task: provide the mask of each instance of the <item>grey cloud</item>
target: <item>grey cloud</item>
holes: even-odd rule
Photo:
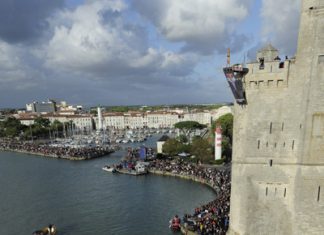
[[[30,42],[39,37],[42,33],[48,26],[48,24],[46,20],[51,14],[54,10],[59,8],[64,5],[64,0],[27,0],[29,1],[21,0],[0,0],[0,38],[10,43]]]
[[[225,2],[221,1],[201,1],[197,2],[191,1],[186,2],[175,0],[159,0],[153,1],[137,0],[132,2],[135,10],[144,18],[153,23],[161,34],[168,40],[174,42],[183,42],[182,51],[186,52],[190,51],[204,55],[211,55],[216,51],[223,54],[228,47],[232,47],[233,52],[239,52],[247,41],[247,37],[243,35],[236,35],[233,31],[233,26],[239,25],[239,22],[247,16],[251,0],[240,1],[234,0]]]
[[[266,1],[268,0],[263,0],[262,4],[261,15],[263,19],[262,24],[262,30],[263,42],[264,44],[270,42],[276,46],[282,54],[293,56],[296,51],[297,45],[298,32],[300,17],[300,6],[301,0],[288,0],[284,1],[278,0]]]
[[[152,48],[149,41],[147,28],[142,25],[125,18],[124,8],[110,7],[117,1],[87,1],[85,3],[72,9],[66,9],[53,16],[49,21],[53,34],[49,41],[42,41],[42,45],[28,45],[20,44],[12,45],[0,42],[0,47],[3,51],[0,56],[0,75],[4,74],[11,69],[21,72],[21,76],[15,79],[11,76],[5,79],[0,76],[0,107],[15,106],[23,107],[26,102],[51,98],[62,99],[72,103],[80,103],[88,106],[100,104],[114,105],[125,104],[194,103],[207,103],[221,101],[231,101],[232,97],[224,79],[215,80],[214,75],[201,75],[195,72],[196,65],[202,62],[204,57],[193,52],[197,51],[195,47],[189,48],[184,47],[179,53],[163,48]],[[215,47],[207,43],[213,39],[207,36],[204,42],[206,49],[200,49],[199,52]],[[192,37],[190,45],[196,45],[200,39]],[[154,11],[159,12],[159,7],[163,7],[162,3]],[[30,40],[35,38],[31,37],[19,40]],[[157,20],[164,15],[157,16]],[[218,47],[224,49],[224,45]],[[229,43],[233,43],[230,39]]]
[[[95,2],[83,5],[81,9],[70,10],[58,16],[64,19],[56,19],[52,24],[54,31],[53,37],[43,49],[45,55],[46,67],[54,69],[58,68],[67,72],[84,73],[88,74],[90,78],[103,79],[118,79],[121,77],[129,77],[140,76],[150,77],[156,74],[163,74],[166,76],[185,76],[191,73],[197,62],[197,58],[194,54],[186,53],[177,53],[160,49],[151,48],[148,41],[148,33],[144,27],[125,20],[123,8],[115,10],[106,2]],[[70,24],[60,24],[68,20]],[[86,11],[87,17],[82,17]]]

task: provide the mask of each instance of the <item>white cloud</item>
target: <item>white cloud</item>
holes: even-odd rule
[[[150,73],[163,72],[164,70],[179,72],[179,67],[188,65],[188,63],[193,64],[193,56],[189,55],[179,54],[162,49],[156,49],[151,47],[148,42],[146,30],[140,26],[126,21],[123,14],[127,10],[127,6],[121,1],[89,1],[85,4],[78,7],[76,9],[62,12],[52,19],[51,24],[54,28],[54,35],[45,48],[46,65],[51,68],[63,68],[68,70],[85,72],[106,78],[121,75],[126,76],[139,73],[148,75]],[[180,70],[188,75],[192,69]]]
[[[145,18],[149,19],[168,40],[178,42],[185,42],[185,50],[199,51],[205,54],[212,54],[215,49],[222,52],[231,43],[230,36],[234,38],[235,32],[235,26],[241,22],[248,14],[248,9],[252,1],[248,0],[228,0],[224,1],[208,0],[158,0],[154,1],[138,0],[133,2],[135,7]],[[244,41],[240,40],[233,43],[243,45]]]
[[[217,73],[212,69],[205,69],[207,65],[198,68],[203,64],[215,56],[203,56],[195,51],[211,54],[215,48],[220,51],[228,46],[227,42],[236,43],[228,36],[234,31],[233,27],[246,16],[246,0],[241,4],[236,0],[214,3],[208,0],[197,3],[193,1],[187,6],[177,1],[153,1],[157,4],[169,4],[163,8],[159,8],[156,13],[158,19],[153,25],[143,18],[128,5],[129,0],[87,0],[74,7],[62,9],[47,19],[49,27],[45,33],[46,37],[39,38],[36,44],[11,44],[0,41],[0,102],[22,104],[28,101],[38,99],[42,100],[50,97],[80,102],[114,104],[147,103],[175,103],[204,102],[223,100],[222,97],[228,98],[229,90],[224,88],[225,80],[215,79]],[[161,31],[164,30],[165,38],[158,34],[154,25]],[[214,13],[211,8],[217,5],[220,9]],[[144,1],[143,7],[150,5],[152,1]],[[186,45],[179,53],[179,45]],[[181,22],[181,17],[188,18],[185,22]],[[198,15],[190,15],[195,13],[194,8],[197,8]],[[12,93],[15,94],[12,100],[8,100]],[[238,3],[232,8],[230,4]]]
[[[264,43],[269,42],[273,43],[282,53],[289,55],[293,55],[296,51],[297,44],[298,32],[300,13],[300,4],[301,0],[284,0],[286,1],[278,0],[263,0],[262,3],[261,14],[263,24],[262,25],[262,40]]]
[[[3,41],[0,41],[0,89],[7,89],[8,87],[12,87],[15,89],[21,90],[32,87],[36,85],[33,80],[35,75],[40,76],[40,74],[33,68],[26,63],[23,58],[24,56],[24,50],[17,46],[13,46]]]

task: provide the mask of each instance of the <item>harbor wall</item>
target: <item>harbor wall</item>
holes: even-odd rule
[[[149,174],[150,173],[158,175],[167,176],[176,177],[188,180],[190,180],[206,185],[212,189],[217,195],[218,193],[218,189],[214,187],[209,183],[205,180],[201,178],[188,175],[185,175],[177,174],[169,172],[156,170],[149,170]]]
[[[26,154],[36,156],[51,158],[61,159],[74,161],[87,160],[88,160],[101,157],[111,153],[114,151],[112,151],[106,154],[101,156],[79,157],[65,156],[67,155],[60,156],[53,154],[46,154],[38,152],[32,152],[20,150],[10,149],[0,148],[0,151],[9,152],[23,153]]]

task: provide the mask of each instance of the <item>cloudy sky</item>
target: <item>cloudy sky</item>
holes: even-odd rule
[[[22,107],[27,103],[36,100],[40,101],[52,98],[86,106],[97,105],[158,104],[231,102],[233,99],[222,72],[222,68],[226,62],[226,48],[232,48],[232,62],[243,62],[245,57],[253,60],[256,50],[265,44],[270,42],[281,51],[281,55],[294,55],[296,48],[299,19],[300,0],[130,0],[0,0],[0,108],[9,107]]]

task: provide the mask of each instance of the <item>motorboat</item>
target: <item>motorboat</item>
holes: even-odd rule
[[[110,172],[114,172],[112,173],[116,172],[116,169],[114,167],[107,165],[102,168],[104,171]]]
[[[177,232],[181,230],[181,222],[180,218],[176,215],[172,220],[171,219],[169,223],[171,224],[169,226],[173,232]]]
[[[51,224],[47,225],[49,226],[43,228],[43,229],[35,231],[32,235],[56,235],[57,233],[57,229],[55,225]]]

